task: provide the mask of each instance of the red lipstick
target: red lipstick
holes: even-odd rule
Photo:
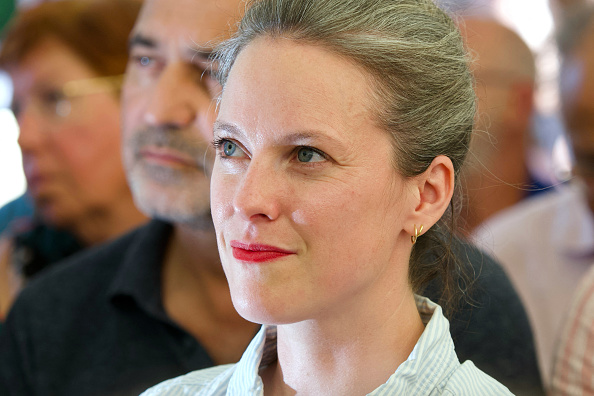
[[[233,240],[229,243],[232,248],[234,258],[241,261],[258,263],[263,262],[270,261],[296,253],[291,251],[268,245],[258,244],[248,244]]]

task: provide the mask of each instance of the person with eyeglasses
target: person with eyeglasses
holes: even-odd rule
[[[20,130],[18,141],[22,154],[23,167],[27,182],[27,195],[34,205],[33,218],[14,220],[4,232],[0,241],[0,321],[5,316],[23,284],[49,266],[85,248],[105,242],[145,222],[147,218],[135,207],[120,158],[120,88],[127,61],[127,39],[142,3],[132,0],[81,1],[68,0],[44,3],[19,13],[6,29],[0,53],[0,68],[7,71],[13,83],[12,108]]]

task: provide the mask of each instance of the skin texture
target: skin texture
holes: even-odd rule
[[[163,262],[161,282],[163,305],[169,317],[200,341],[216,364],[236,362],[259,327],[245,320],[237,314],[231,301],[228,285],[219,260],[209,203],[209,176],[213,158],[209,153],[212,140],[212,124],[215,118],[214,96],[220,92],[220,87],[207,73],[208,64],[206,55],[219,40],[228,36],[230,27],[241,17],[242,2],[238,0],[176,0],[174,5],[168,0],[146,0],[130,37],[130,57],[122,95],[123,141],[123,156],[128,178],[138,207],[147,215],[171,222],[174,228]]]
[[[453,189],[453,166],[447,157],[438,156],[426,172],[416,177],[405,179],[392,168],[392,153],[389,134],[377,127],[369,110],[372,106],[369,78],[360,68],[316,46],[299,44],[286,39],[258,38],[241,52],[232,69],[223,94],[215,130],[216,157],[211,188],[212,210],[221,257],[236,308],[245,318],[260,323],[278,324],[278,363],[261,372],[265,388],[271,394],[299,393],[312,394],[365,394],[380,385],[410,353],[423,329],[408,280],[408,261],[414,224],[423,224],[425,231],[437,221],[447,206]],[[276,259],[257,263],[235,258],[237,242],[245,245],[260,244],[275,246],[287,253]]]
[[[114,236],[142,222],[146,219],[134,207],[120,158],[117,154],[120,150],[119,103],[115,92],[103,92],[72,98],[70,114],[65,117],[56,116],[51,105],[44,105],[44,93],[57,90],[70,81],[97,77],[95,73],[67,47],[57,40],[49,38],[43,41],[28,54],[19,65],[9,71],[14,83],[14,105],[20,129],[19,142],[23,158],[23,165],[28,185],[28,191],[34,199],[36,208],[46,222],[70,230],[87,244],[93,244]]]

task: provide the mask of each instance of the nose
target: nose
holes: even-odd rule
[[[282,174],[278,171],[271,167],[255,163],[253,158],[247,170],[244,174],[235,192],[233,199],[233,205],[235,212],[240,215],[243,219],[251,221],[271,221],[277,219],[281,213],[281,211],[287,190],[286,185],[282,180]]]
[[[144,116],[147,123],[154,126],[161,126],[165,125],[178,128],[182,128],[192,124],[196,119],[200,103],[200,99],[204,94],[195,89],[196,82],[192,72],[187,65],[177,62],[168,65],[162,72],[153,90],[150,94]]]
[[[48,128],[47,123],[44,123],[42,119],[28,106],[20,111],[17,117],[17,121],[19,129],[18,143],[23,154],[28,153],[43,147],[44,140],[47,135],[47,131],[44,131],[44,128]]]

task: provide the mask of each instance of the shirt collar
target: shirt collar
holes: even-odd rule
[[[146,312],[158,318],[168,321],[162,305],[161,292],[161,269],[164,256],[172,229],[170,224],[157,220],[151,220],[149,223],[137,229],[131,244],[121,253],[123,256],[116,274],[108,289],[108,298],[115,304],[126,304],[126,302],[132,301]]]
[[[454,350],[454,345],[449,332],[449,323],[442,313],[441,307],[424,297],[415,296],[418,311],[424,324],[426,325],[425,329],[407,360],[400,365],[388,381],[370,394],[390,394],[389,389],[407,389],[406,394],[425,395],[431,394],[433,390],[448,379],[460,364]],[[263,395],[263,384],[259,374],[260,369],[276,361],[277,357],[277,331],[276,326],[263,326],[247,348],[238,364],[229,382],[228,394],[242,394]]]

